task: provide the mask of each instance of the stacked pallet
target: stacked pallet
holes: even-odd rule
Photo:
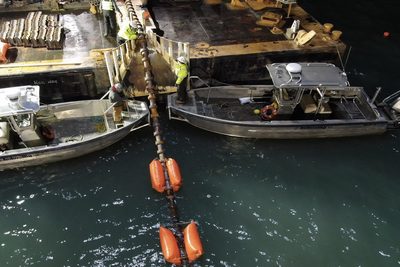
[[[59,14],[54,14],[48,15],[44,14],[40,11],[35,12],[29,12],[25,19],[16,19],[9,21],[5,21],[0,27],[0,40],[15,46],[21,46],[38,48],[41,47],[47,47],[47,49],[62,49],[64,40],[65,39],[63,26]]]
[[[29,12],[25,20],[24,27],[24,31],[22,39],[23,42],[23,46],[28,47],[32,45],[31,38],[32,29],[33,27],[32,22],[35,15],[35,12]]]
[[[64,38],[64,31],[61,18],[58,15],[54,14],[48,16],[48,32],[51,27],[50,33],[51,31],[51,34],[46,35],[46,40],[48,49],[62,49]]]
[[[7,36],[10,29],[10,23],[11,25],[10,21],[4,21],[2,25],[0,31],[0,41],[4,42],[2,43],[7,43]]]

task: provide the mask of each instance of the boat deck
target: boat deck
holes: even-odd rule
[[[202,97],[189,97],[188,101],[185,105],[177,106],[189,110],[193,107],[191,112],[210,117],[233,121],[261,121],[260,114],[255,114],[254,110],[259,110],[272,103],[270,98],[261,99],[244,104],[240,103],[239,99],[225,98],[212,98],[207,101],[207,99]],[[292,114],[279,114],[273,119],[276,120],[330,120],[334,119],[338,120],[359,119],[372,119],[376,116],[371,112],[373,111],[365,109],[359,100],[354,99],[354,101],[341,98],[336,99],[332,98],[328,105],[329,112],[322,112],[317,114],[313,113],[305,113],[303,109],[298,105]]]
[[[59,120],[53,123],[52,126],[55,131],[56,139],[52,142],[59,143],[63,143],[73,141],[80,141],[90,139],[102,134],[106,131],[106,128],[103,116],[90,116],[92,117],[75,118]]]

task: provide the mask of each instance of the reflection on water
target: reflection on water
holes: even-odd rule
[[[197,220],[207,254],[194,266],[271,266],[336,265],[347,266],[360,265],[396,265],[400,258],[398,243],[400,215],[396,164],[400,155],[393,148],[399,149],[398,135],[394,133],[382,136],[344,139],[291,141],[241,140],[198,131],[178,123],[170,123],[166,129],[168,138],[175,141],[168,144],[168,150],[180,162],[185,183],[178,195],[178,203],[183,220]],[[154,154],[153,140],[148,135],[150,131],[143,129],[108,149],[74,160],[16,171],[3,172],[0,190],[1,224],[0,259],[1,265],[18,266],[164,266],[158,239],[158,225],[170,223],[165,199],[151,189],[147,167]]]
[[[183,221],[194,219],[199,222],[199,228],[206,254],[194,266],[395,266],[400,264],[399,230],[400,220],[398,169],[400,142],[399,132],[391,132],[382,136],[321,140],[250,140],[220,136],[202,131],[178,122],[166,123],[165,133],[167,153],[180,163],[185,184],[178,194],[178,204]],[[0,172],[0,266],[165,266],[159,243],[158,232],[159,224],[170,224],[166,202],[162,196],[151,189],[147,166],[156,154],[151,129],[142,129],[107,149],[84,157],[50,165]],[[343,35],[352,42],[353,48],[348,67],[353,85],[362,84],[396,89],[392,83],[397,74],[392,69],[400,52],[391,48],[400,41],[396,36],[389,40],[381,39],[380,32],[386,17],[373,29],[354,28],[354,9],[366,8],[357,4],[335,0],[329,10],[325,9],[326,2],[312,1],[304,3],[312,14],[326,16],[319,20],[329,20],[345,30]],[[391,1],[368,3],[370,13],[374,12]],[[365,50],[382,59],[366,63]],[[369,16],[365,10],[356,14],[362,22]],[[369,43],[359,43],[357,38],[370,39]],[[349,22],[342,12],[348,12]]]

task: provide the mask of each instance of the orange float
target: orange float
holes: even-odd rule
[[[43,136],[46,140],[51,141],[55,139],[55,132],[54,128],[53,128],[50,126],[43,126],[41,130],[41,132]]]
[[[149,165],[152,188],[161,193],[163,193],[165,189],[165,178],[164,171],[162,165],[160,161],[156,159],[154,159]]]
[[[183,233],[184,235],[184,239],[185,249],[190,263],[194,261],[198,258],[204,253],[202,245],[197,227],[197,225],[193,221],[188,225],[186,226]]]
[[[170,181],[170,183],[172,187],[174,192],[177,192],[180,188],[182,184],[182,179],[180,169],[178,164],[175,159],[169,158],[168,158],[166,162],[166,165],[168,174]]]
[[[277,115],[278,111],[276,105],[272,104],[266,106],[261,109],[261,117],[263,120],[267,120],[269,121],[273,119]]]
[[[142,15],[142,16],[144,20],[148,20],[150,18],[150,14],[149,11],[145,10]]]
[[[181,263],[181,259],[180,252],[177,241],[172,231],[164,227],[160,226],[160,240],[162,251],[163,254],[166,261],[173,264],[180,265]]]
[[[4,62],[8,62],[7,61],[6,55],[8,50],[10,46],[10,44],[8,43],[4,43],[0,41],[0,63]]]

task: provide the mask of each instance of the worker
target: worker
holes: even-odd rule
[[[101,2],[101,6],[103,14],[104,32],[104,36],[106,37],[109,35],[115,36],[116,30],[116,16],[115,11],[117,11],[122,19],[122,14],[119,9],[115,1],[116,0],[102,0]]]
[[[127,21],[129,20],[125,20],[119,30],[117,36],[117,41],[118,45],[122,45],[123,44],[128,40],[136,40],[138,36],[137,33],[138,31],[136,25],[132,22]]]
[[[124,87],[121,83],[117,83],[110,87],[110,89],[109,98],[110,102],[114,104],[113,109],[113,118],[115,123],[122,123],[122,110],[125,108],[126,104],[126,98],[123,92],[124,88]]]
[[[181,56],[177,58],[175,68],[175,73],[177,77],[177,79],[175,83],[175,85],[177,88],[177,93],[178,97],[177,98],[176,103],[180,104],[184,104],[186,102],[187,98],[187,94],[186,89],[188,73],[188,68],[187,63],[185,57]]]

